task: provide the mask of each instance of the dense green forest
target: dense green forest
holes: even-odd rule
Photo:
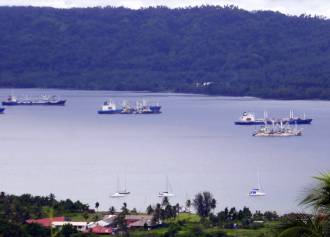
[[[222,7],[205,6],[199,7],[172,9],[162,7],[134,10],[123,8],[112,8],[62,9],[23,7],[0,7],[0,87],[31,87],[54,88],[124,90],[172,91],[239,96],[254,96],[266,98],[301,99],[330,99],[330,20],[308,16],[288,16],[277,12],[265,11],[249,12],[232,6]]]

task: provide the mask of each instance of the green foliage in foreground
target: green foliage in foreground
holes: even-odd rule
[[[171,221],[167,222],[167,227],[163,227],[158,229],[147,231],[142,230],[140,231],[133,231],[129,234],[134,237],[160,237],[167,236],[190,237],[198,236],[202,237],[204,236],[207,237],[215,236],[219,237],[221,236],[252,237],[268,237],[275,236],[273,232],[273,227],[277,222],[267,222],[263,227],[256,229],[224,229],[219,227],[215,227],[207,226],[201,224],[199,216],[194,214],[183,213],[178,215],[176,219]]]
[[[302,200],[301,204],[313,207],[314,211],[313,215],[307,214],[288,214],[280,217],[274,212],[263,212],[257,211],[253,213],[245,206],[241,211],[234,208],[226,208],[215,215],[212,211],[216,203],[211,194],[207,192],[197,194],[193,202],[198,214],[182,213],[178,213],[179,205],[171,206],[168,199],[164,198],[162,204],[157,204],[155,209],[151,205],[147,209],[155,216],[157,216],[157,223],[163,222],[159,228],[150,230],[143,228],[139,230],[129,230],[125,221],[125,215],[130,213],[125,202],[114,224],[118,228],[120,236],[145,237],[330,237],[330,173],[326,173],[316,177],[317,185],[310,190]],[[57,206],[61,203],[72,203],[72,201],[68,202],[56,201],[54,196],[46,197],[35,197],[28,195],[17,196],[1,193],[0,197],[0,237],[84,237],[96,237],[95,235],[78,233],[72,226],[66,225],[60,230],[55,231],[56,235],[51,235],[50,230],[44,228],[35,224],[29,225],[19,221],[23,217],[17,215],[17,210],[23,210],[27,204],[26,214],[30,215],[29,211],[33,212],[33,206],[39,207],[41,211],[48,208],[51,200],[52,206]],[[72,216],[78,219],[81,218],[88,219],[89,217],[84,209],[77,214],[76,208]],[[85,207],[85,205],[80,206],[80,202],[75,202],[79,207]],[[45,206],[41,204],[34,204],[42,201]],[[10,208],[6,204],[10,203]],[[205,208],[200,208],[205,204]]]
[[[189,92],[238,96],[254,96],[268,98],[306,99],[311,98],[330,99],[330,20],[303,15],[299,16],[287,16],[278,12],[264,11],[249,12],[232,6],[220,7],[203,6],[175,9],[160,7],[135,10],[109,7],[103,8],[63,9],[23,7],[0,7],[0,87],[21,87],[126,90],[137,90]],[[204,86],[202,82],[212,82]]]
[[[307,193],[303,199],[300,204],[307,206],[312,207],[314,211],[313,215],[300,214],[296,214],[286,215],[282,217],[282,221],[277,229],[280,237],[300,237],[304,236],[313,237],[330,237],[330,172],[324,173],[319,176],[314,178],[318,183],[310,190]]]

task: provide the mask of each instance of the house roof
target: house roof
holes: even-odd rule
[[[149,227],[151,224],[152,216],[150,215],[127,215],[126,218],[127,224],[128,222],[128,227],[143,227],[146,223]]]
[[[143,219],[145,220],[140,219],[142,220],[138,220],[128,224],[129,229],[131,227],[144,227],[146,223],[148,225],[146,226],[151,226],[151,221],[149,220]]]
[[[103,217],[103,221],[106,221],[111,222],[118,216],[116,215],[107,215]]]
[[[90,229],[91,234],[92,233],[99,234],[111,234],[112,232],[112,228],[108,227],[103,227],[98,225]]]
[[[34,223],[39,224],[45,227],[50,227],[52,222],[57,221],[64,221],[67,219],[63,216],[59,217],[48,218],[36,219],[32,219],[26,220],[26,223],[30,224]]]
[[[137,220],[135,221],[142,220],[150,220],[152,219],[152,215],[126,215],[125,219],[128,220]]]

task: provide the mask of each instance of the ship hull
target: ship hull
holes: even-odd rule
[[[145,111],[141,112],[137,112],[136,114],[159,114],[162,112],[158,111],[157,112],[155,111]]]
[[[293,125],[297,124],[298,125],[311,124],[312,120],[313,119],[282,119],[284,120],[280,120],[274,121],[268,120],[267,123],[268,125],[272,125],[273,123],[276,124],[282,124],[280,123]]]
[[[263,125],[266,123],[263,121],[237,121],[236,120],[235,125]]]
[[[161,106],[156,106],[158,105],[154,106],[151,106],[149,107],[151,111],[153,114],[157,114],[161,113]]]
[[[302,136],[302,134],[300,131],[299,133],[289,134],[282,134],[278,133],[270,134],[256,134],[256,133],[251,136],[258,137],[287,137],[298,136]]]
[[[294,120],[289,120],[288,123],[292,125],[297,124],[311,124],[312,120],[313,119],[292,119]]]
[[[106,111],[100,110],[99,109],[98,114],[121,114],[121,110],[112,110]]]
[[[64,106],[66,102],[66,100],[59,100],[61,101],[51,102],[15,102],[3,101],[2,104],[4,106],[37,106],[35,105],[44,106]]]
[[[274,121],[276,122],[269,120],[265,122],[269,125],[276,124],[280,124],[282,122],[284,124],[288,124],[293,125],[298,124],[296,125],[307,124],[311,124],[312,120],[313,119],[296,119],[292,120],[284,120]],[[236,120],[235,125],[263,125],[266,123],[263,121],[237,121]]]

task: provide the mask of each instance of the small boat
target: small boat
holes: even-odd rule
[[[0,107],[0,114],[4,113],[5,108],[4,107]]]
[[[248,195],[251,196],[255,197],[256,196],[265,196],[266,194],[266,193],[262,191],[258,188],[255,188],[251,189],[251,190]]]
[[[2,102],[3,107],[4,106],[8,106],[27,105],[57,105],[64,106],[66,102],[66,100],[61,100],[56,96],[47,96],[45,95],[37,98],[31,99],[27,98],[23,99],[18,99],[14,96],[10,95],[7,99],[7,100]]]
[[[126,184],[126,177],[125,180],[125,188],[123,190],[120,190],[119,177],[118,179],[117,177],[117,190],[119,190],[121,191],[118,191],[116,192],[109,197],[114,198],[119,198],[128,196],[130,193],[131,192],[127,191]]]
[[[100,110],[98,110],[98,114],[120,114],[122,110],[121,109],[117,109],[116,104],[110,100],[109,101],[105,101],[103,105],[102,105]]]
[[[252,197],[263,196],[267,195],[266,194],[261,187],[260,183],[260,179],[259,174],[258,172],[258,187],[256,188],[252,188],[248,195]]]
[[[294,127],[289,126],[291,125],[283,125],[283,122],[280,122],[280,124],[276,124],[274,121],[272,127],[266,125],[262,126],[253,133],[252,136],[259,137],[283,137],[298,136],[302,136],[302,130],[300,129],[298,129],[297,125]]]
[[[167,191],[159,192],[157,196],[161,198],[166,197],[171,197],[175,196],[175,194],[170,192],[169,190],[171,189],[171,185],[169,183],[168,177],[166,177],[166,190]]]
[[[253,113],[249,112],[243,112],[243,113],[239,119],[238,121],[235,121],[235,125],[260,125],[265,124],[266,112],[264,115],[265,118],[263,119],[257,119]]]

